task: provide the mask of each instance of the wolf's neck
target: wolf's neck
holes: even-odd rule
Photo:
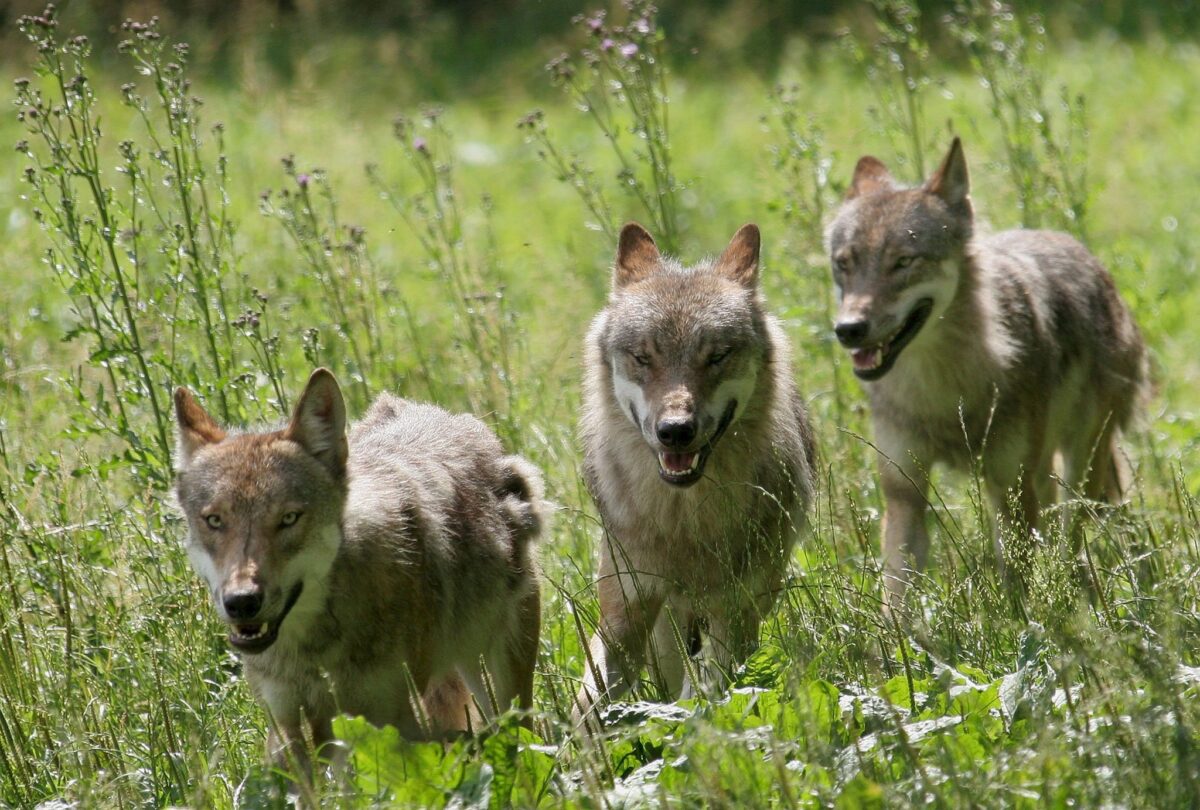
[[[1014,350],[1013,341],[998,305],[1000,295],[994,279],[968,246],[959,264],[959,284],[953,299],[936,326],[936,345],[928,348],[957,358],[961,362],[974,365],[972,374],[978,374],[981,368],[999,374],[1011,364]]]
[[[1003,387],[1006,374],[1013,362],[1014,350],[1012,339],[996,306],[996,290],[993,282],[969,254],[961,259],[959,284],[954,297],[946,309],[927,324],[925,340],[914,341],[893,370],[872,388],[874,395],[905,411],[930,415],[962,403],[970,410],[984,405],[993,397],[997,385]]]

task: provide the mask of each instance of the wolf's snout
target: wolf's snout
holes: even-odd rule
[[[694,417],[673,417],[660,420],[656,426],[656,435],[659,441],[664,447],[673,448],[684,448],[691,444],[696,435],[696,425]]]
[[[840,321],[836,323],[834,329],[836,336],[842,345],[848,347],[855,347],[861,345],[868,335],[870,330],[870,323],[864,319]]]
[[[231,620],[250,620],[256,617],[262,608],[263,600],[263,595],[261,590],[257,588],[245,588],[223,594],[222,601],[226,613]]]

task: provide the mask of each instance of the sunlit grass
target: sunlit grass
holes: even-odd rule
[[[1053,44],[1046,73],[1088,99],[1088,236],[1137,314],[1159,366],[1160,390],[1140,431],[1125,442],[1139,474],[1130,505],[1093,523],[1088,539],[1104,584],[1103,599],[1089,605],[1052,552],[1038,557],[1028,609],[1037,626],[1013,619],[969,481],[940,478],[933,566],[918,586],[925,622],[915,627],[886,626],[880,617],[876,560],[880,509],[864,401],[831,344],[820,223],[797,219],[772,147],[785,141],[773,89],[788,84],[792,108],[821,129],[832,201],[861,153],[897,158],[867,111],[879,98],[841,48],[795,42],[777,78],[684,64],[669,85],[680,251],[688,260],[717,250],[740,223],[756,220],[765,232],[763,280],[771,309],[785,320],[822,448],[821,490],[778,611],[743,679],[744,691],[722,705],[685,704],[686,720],[667,711],[618,728],[596,748],[584,745],[566,720],[583,663],[578,632],[596,620],[590,580],[599,526],[581,481],[576,426],[581,335],[606,294],[613,246],[569,188],[555,180],[515,124],[538,106],[564,149],[587,158],[608,190],[615,220],[643,216],[639,203],[620,194],[603,138],[549,83],[533,97],[498,79],[498,93],[449,102],[437,120],[447,137],[393,126],[399,112],[421,128],[419,82],[360,82],[358,70],[310,71],[294,86],[259,77],[240,90],[193,73],[206,159],[216,165],[211,124],[224,122],[229,220],[236,225],[225,274],[230,305],[211,311],[233,329],[218,362],[229,363],[236,420],[276,419],[316,361],[343,375],[356,413],[383,388],[482,413],[510,445],[543,467],[558,514],[542,550],[547,616],[536,697],[538,732],[553,749],[527,749],[513,801],[554,805],[625,798],[725,805],[861,802],[976,804],[1188,804],[1197,780],[1195,651],[1200,640],[1196,495],[1200,481],[1195,312],[1199,311],[1195,179],[1200,176],[1200,55],[1190,47],[1104,40]],[[272,782],[260,763],[266,719],[241,680],[181,549],[183,529],[161,487],[121,437],[96,429],[94,405],[109,379],[86,340],[62,341],[77,319],[42,256],[49,242],[34,222],[24,156],[6,146],[0,154],[0,467],[0,801],[20,807],[59,797],[86,806],[189,804],[231,807],[239,783],[252,806]],[[997,228],[1021,222],[980,80],[933,60],[923,116],[929,143],[947,143],[951,126],[965,141],[977,211]],[[151,307],[136,314],[162,358],[154,380],[213,386],[205,331],[173,309]],[[417,135],[452,172],[461,236],[432,251],[420,241],[422,214],[407,222],[363,168],[413,200],[442,188],[423,179]],[[91,80],[103,129],[100,166],[105,183],[120,185],[118,141],[145,143],[145,131],[121,99],[121,84],[144,80],[115,54]],[[501,788],[481,775],[507,755],[465,743],[450,750],[413,749],[411,762],[435,775],[446,796]],[[260,192],[308,194],[323,217],[318,173],[338,202],[331,262],[323,271],[320,227],[294,236],[261,209]],[[372,64],[371,42],[343,40],[335,65]],[[132,432],[150,438],[156,429],[149,405],[130,399]],[[0,121],[0,144],[30,138],[11,114]],[[6,76],[31,75],[32,49],[7,64]],[[260,344],[238,316],[259,312]],[[330,284],[346,294],[348,318],[338,314]],[[458,278],[437,260],[460,250]],[[405,800],[413,802],[428,800],[428,779]],[[352,228],[361,228],[361,245],[344,252]],[[368,795],[330,800],[369,804]]]

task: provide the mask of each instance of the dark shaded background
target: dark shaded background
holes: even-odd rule
[[[128,17],[143,20],[157,14],[174,37],[190,40],[196,50],[194,58],[210,79],[237,81],[239,64],[249,55],[262,62],[283,81],[290,80],[298,55],[340,39],[393,39],[425,55],[411,60],[413,71],[436,59],[440,84],[429,86],[432,99],[449,92],[468,93],[514,75],[529,76],[528,69],[554,55],[572,30],[570,19],[580,12],[606,7],[606,3],[574,0],[402,0],[386,3],[357,0],[326,4],[311,0],[134,0],[93,0],[59,3],[59,15],[66,31],[86,34],[101,43],[121,38],[120,23]],[[772,74],[787,42],[797,35],[816,42],[833,38],[840,29],[873,26],[869,7],[864,3],[839,3],[828,0],[667,0],[661,3],[660,23],[671,32],[672,61],[701,62],[706,70],[732,65]],[[1111,0],[1063,2],[1037,1],[1014,4],[1019,15],[1042,14],[1052,37],[1079,38],[1107,30],[1127,39],[1159,36],[1169,39],[1192,39],[1200,28],[1200,4],[1195,0]],[[0,47],[5,61],[21,63],[26,46],[14,28],[19,15],[43,10],[41,0],[0,1]],[[952,0],[918,1],[925,38],[952,61],[962,54],[942,36],[940,19],[955,6]],[[619,19],[619,3],[613,13]]]

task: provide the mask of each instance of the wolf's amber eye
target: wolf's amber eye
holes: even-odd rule
[[[713,353],[709,358],[707,362],[710,367],[715,367],[720,365],[731,353],[733,349],[724,349]]]
[[[216,514],[210,514],[204,517],[204,521],[209,528],[216,530],[222,528],[223,524],[220,516]]]
[[[298,511],[291,511],[284,514],[281,518],[279,524],[280,528],[286,528],[295,525],[299,519],[302,513]]]
[[[899,270],[904,269],[912,265],[916,258],[917,257],[909,255],[907,256],[902,256],[897,259],[894,265],[894,269]]]

